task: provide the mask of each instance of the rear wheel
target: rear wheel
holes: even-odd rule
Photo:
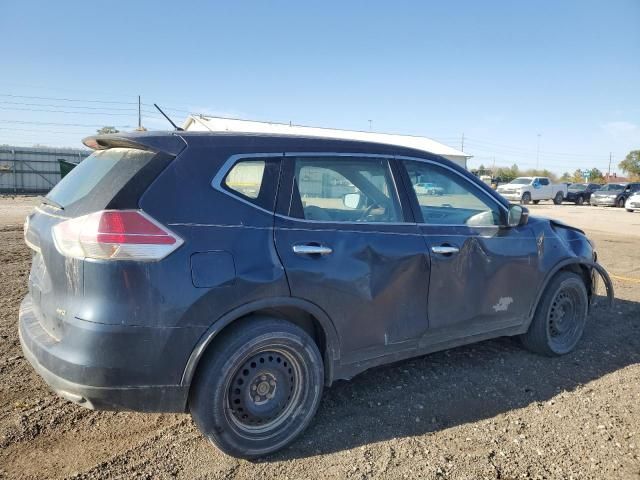
[[[582,336],[586,322],[588,310],[588,295],[583,279],[574,273],[570,272],[561,272],[551,280],[539,302],[535,314],[528,331],[519,337],[524,346],[533,352],[548,356],[557,356],[571,352],[575,347]]]
[[[584,200],[583,196],[579,195],[576,199],[575,204],[578,205],[582,205],[584,204]]]
[[[202,433],[215,445],[226,453],[237,457],[252,458],[271,453],[287,445],[308,426],[318,407],[322,392],[324,374],[322,358],[314,341],[304,330],[286,321],[265,317],[242,319],[212,345],[199,366],[190,397],[190,410],[196,424]]]
[[[553,200],[554,204],[559,205],[563,202],[564,197],[562,193],[563,192],[558,192],[554,198]]]
[[[531,196],[529,192],[526,192],[522,195],[521,199],[521,203],[526,205],[530,203],[531,201]]]
[[[625,199],[623,198],[619,198],[616,203],[617,207],[622,208],[624,208],[625,204]]]

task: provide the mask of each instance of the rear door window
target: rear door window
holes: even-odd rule
[[[397,198],[387,159],[352,157],[326,157],[314,158],[295,158],[295,186],[293,195],[291,216],[309,220],[329,222],[366,222],[389,223],[402,222],[401,210]]]

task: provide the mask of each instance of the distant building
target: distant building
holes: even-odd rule
[[[263,122],[215,117],[190,115],[182,126],[187,131],[238,132],[284,134],[365,141],[402,146],[424,151],[442,156],[465,168],[467,167],[467,160],[473,156],[466,153],[425,137],[418,136],[390,134],[384,133],[303,126],[279,123]]]
[[[623,183],[631,181],[628,177],[620,176],[617,175],[617,173],[607,174],[605,172],[604,177],[604,181],[607,183]]]

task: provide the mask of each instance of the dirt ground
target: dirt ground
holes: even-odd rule
[[[0,478],[221,478],[254,479],[334,478],[579,479],[640,478],[640,279],[640,213],[632,214],[617,209],[547,205],[531,206],[532,214],[555,217],[586,229],[598,246],[601,261],[615,276],[617,304],[610,312],[599,307],[593,311],[583,340],[575,352],[562,358],[543,358],[522,350],[515,341],[505,338],[455,349],[368,371],[349,382],[339,382],[326,390],[317,416],[308,430],[290,447],[259,462],[242,461],[223,455],[202,438],[188,415],[92,412],[55,397],[25,361],[20,350],[16,325],[19,304],[25,293],[31,255],[22,240],[22,220],[34,203],[33,198],[0,199]]]

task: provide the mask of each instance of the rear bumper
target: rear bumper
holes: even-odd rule
[[[64,398],[88,408],[100,410],[127,410],[151,412],[185,412],[189,386],[179,384],[179,380],[172,382],[148,382],[153,376],[168,370],[163,367],[171,362],[181,363],[181,358],[169,358],[159,361],[158,354],[164,355],[167,335],[173,335],[177,329],[152,329],[137,327],[111,326],[86,322],[86,328],[79,333],[77,328],[71,328],[62,341],[55,340],[40,325],[31,302],[31,297],[27,296],[21,304],[19,316],[19,334],[21,346],[25,357],[37,372],[54,391]],[[137,359],[131,353],[132,348],[138,350]],[[183,370],[183,362],[177,370]],[[85,348],[77,347],[84,342]],[[70,336],[77,341],[68,341]]]

